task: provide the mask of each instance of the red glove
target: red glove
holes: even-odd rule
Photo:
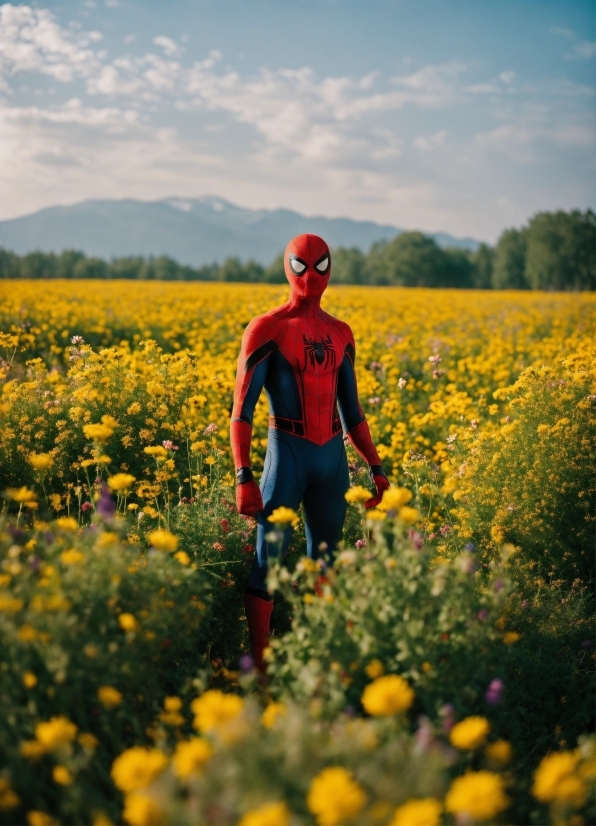
[[[384,491],[389,488],[389,483],[386,476],[383,471],[381,466],[373,466],[371,469],[371,474],[372,480],[376,487],[377,495],[364,503],[364,508],[369,509],[376,507],[381,501]]]
[[[238,512],[243,515],[255,517],[263,510],[263,503],[260,488],[254,479],[250,468],[244,467],[237,472],[236,501]]]

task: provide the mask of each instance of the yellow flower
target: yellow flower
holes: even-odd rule
[[[177,747],[172,759],[174,771],[180,778],[184,780],[193,774],[197,774],[201,772],[205,764],[211,757],[213,753],[213,748],[209,742],[203,738],[192,738],[192,739],[178,743]]]
[[[136,618],[133,614],[129,613],[121,613],[118,617],[118,621],[120,626],[124,631],[129,632],[139,631],[139,626],[138,622]]]
[[[24,486],[19,489],[14,489],[10,488],[6,491],[8,498],[18,503],[24,504],[34,502],[37,498],[35,493]]]
[[[36,760],[46,753],[47,750],[43,744],[37,740],[31,740],[29,741],[24,741],[20,743],[19,751],[22,756],[28,759]]]
[[[64,516],[65,517],[60,517],[55,520],[55,525],[60,529],[73,532],[77,530],[79,526],[77,520],[72,517]]]
[[[144,453],[153,456],[157,459],[166,459],[168,456],[168,451],[164,447],[160,445],[150,446],[144,448]]]
[[[176,551],[178,546],[178,538],[173,534],[166,530],[158,529],[148,534],[147,538],[151,546],[158,550],[165,551]]]
[[[116,707],[122,703],[123,699],[123,695],[116,688],[106,685],[98,688],[97,695],[99,700],[105,708],[110,709]]]
[[[509,631],[504,634],[503,638],[503,642],[507,645],[511,645],[518,641],[522,636],[517,632]]]
[[[283,506],[275,509],[268,518],[269,522],[277,524],[287,524],[295,522],[298,518],[298,514],[293,509],[284,507]]]
[[[182,700],[176,696],[170,696],[165,698],[164,703],[164,711],[160,713],[159,718],[162,723],[172,726],[180,726],[184,724],[185,718],[179,712],[182,707]]]
[[[33,688],[37,684],[38,680],[35,674],[30,671],[26,671],[23,676],[23,683],[25,687],[29,689]]]
[[[179,551],[174,554],[174,558],[178,560],[182,565],[189,565],[191,560],[188,554],[184,551]]]
[[[358,814],[364,806],[366,801],[366,794],[360,785],[355,781],[350,773],[342,767],[330,767],[323,770],[312,780],[307,798],[308,809],[315,815],[319,826],[338,826],[347,822]]]
[[[152,783],[155,778],[165,770],[168,762],[167,756],[160,750],[136,746],[127,750],[117,757],[112,765],[111,776],[117,788],[126,793],[132,792],[146,787]]]
[[[52,508],[57,511],[61,509],[61,498],[60,494],[53,493],[49,495],[50,504]]]
[[[217,689],[207,691],[191,703],[191,710],[195,716],[194,727],[203,732],[209,732],[222,726],[240,715],[244,707],[244,700],[236,694],[225,694]]]
[[[408,524],[413,524],[420,519],[420,515],[419,511],[415,508],[409,507],[402,507],[399,512],[399,518],[404,522]]]
[[[85,555],[81,552],[75,549],[71,549],[61,553],[60,558],[62,563],[69,566],[81,564],[85,560]]]
[[[452,745],[461,750],[472,750],[477,748],[483,744],[490,731],[490,724],[486,718],[478,716],[471,716],[453,726],[450,733],[450,741]]]
[[[88,438],[96,442],[101,443],[106,442],[112,436],[114,431],[112,427],[102,423],[95,424],[88,424],[83,426],[84,435]]]
[[[216,459],[212,456],[208,456],[205,460],[205,464],[206,464],[209,466],[211,466],[215,464],[216,463]]]
[[[537,428],[537,432],[540,436],[541,435],[548,432],[550,428],[549,427],[548,425],[544,424],[539,424]]]
[[[111,463],[111,457],[105,454],[101,454],[96,460],[96,464],[103,464],[107,465]]]
[[[370,491],[362,486],[351,486],[345,494],[345,498],[348,503],[363,503],[370,500],[373,497]]]
[[[27,813],[27,820],[28,826],[57,826],[57,821],[45,812],[37,810],[32,810]]]
[[[441,802],[433,798],[426,798],[424,799],[412,799],[396,809],[392,820],[388,826],[438,826],[442,809]]]
[[[46,453],[38,454],[33,453],[29,455],[28,460],[34,469],[38,471],[43,471],[49,469],[53,465],[54,461],[53,457],[49,454]]]
[[[408,710],[414,701],[414,693],[412,689],[404,679],[397,675],[385,675],[377,678],[365,688],[362,697],[362,704],[366,712],[374,716],[390,716]]]
[[[99,744],[99,740],[92,733],[86,732],[82,732],[77,738],[79,743],[85,748],[89,750],[95,750]]]
[[[38,723],[35,729],[35,735],[37,740],[45,749],[49,751],[63,747],[76,738],[77,726],[71,722],[65,716],[56,716],[47,721]]]
[[[290,826],[290,812],[285,802],[278,802],[265,804],[256,809],[251,810],[244,814],[237,826]]]
[[[4,777],[0,777],[0,810],[9,810],[16,807],[20,804],[20,800],[12,788],[8,779]]]
[[[118,473],[113,476],[108,478],[107,483],[111,490],[119,492],[122,491],[128,491],[137,479],[133,475],[125,473]]]
[[[13,613],[17,613],[22,610],[24,605],[23,600],[19,598],[5,597],[0,595],[0,612]]]
[[[384,491],[381,502],[378,507],[383,511],[397,511],[405,506],[412,498],[412,494],[407,488],[397,487],[391,487]]]
[[[564,751],[550,754],[543,758],[534,775],[534,783],[531,791],[535,797],[542,802],[555,802],[567,803],[577,807],[581,806],[585,800],[586,792],[585,786],[582,780],[576,773],[580,757],[577,751]]]
[[[454,780],[445,798],[445,809],[450,813],[460,817],[476,820],[489,820],[508,807],[510,801],[505,794],[503,780],[499,775],[486,771],[469,771]]]
[[[133,402],[127,409],[127,414],[132,415],[134,415],[141,411],[141,405],[137,402]]]
[[[381,676],[384,672],[384,667],[381,661],[377,659],[373,659],[365,668],[365,672],[368,677],[373,680]]]
[[[60,785],[67,786],[72,784],[74,780],[72,775],[69,770],[64,765],[58,765],[53,768],[52,775],[54,782]]]
[[[278,718],[285,717],[287,710],[284,703],[271,701],[264,710],[261,716],[261,721],[262,725],[269,729],[273,728]]]
[[[503,543],[506,537],[506,532],[503,527],[498,525],[494,525],[490,531],[490,535],[494,542],[498,544]]]
[[[494,763],[502,766],[506,765],[511,761],[513,754],[513,749],[511,743],[508,741],[500,739],[492,743],[487,744],[485,751],[487,758]]]
[[[366,516],[367,520],[376,521],[382,521],[386,519],[387,515],[385,512],[378,509],[371,509],[366,512]]]
[[[146,795],[135,793],[126,796],[124,804],[123,817],[126,823],[131,824],[131,826],[161,826],[164,822],[164,815],[161,809],[155,801]]]

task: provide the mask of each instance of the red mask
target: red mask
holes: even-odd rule
[[[310,234],[303,234],[296,237],[289,242],[284,255],[284,267],[286,276],[290,284],[292,298],[303,299],[320,297],[326,288],[329,280],[331,269],[331,259],[329,247],[325,241],[318,236]]]

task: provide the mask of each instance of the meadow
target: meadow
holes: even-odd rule
[[[329,287],[323,307],[350,324],[355,336],[359,395],[392,487],[380,509],[366,515],[355,493],[336,566],[318,568],[303,558],[304,534],[299,522],[287,560],[269,573],[276,600],[267,682],[259,681],[251,668],[242,597],[253,550],[255,521],[236,514],[228,428],[239,341],[249,319],[286,300],[286,288],[268,285],[19,280],[0,282],[0,489],[3,493],[0,561],[0,822],[48,826],[53,823],[206,823],[250,826],[364,824],[422,826],[453,823],[593,823],[596,746],[593,731],[594,441],[596,299],[590,294],[344,287]],[[267,406],[263,397],[254,416],[253,468],[262,469],[267,437]],[[370,483],[357,455],[349,454],[353,490]]]

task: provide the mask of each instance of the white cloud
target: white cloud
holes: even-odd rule
[[[483,78],[477,66],[456,62],[408,68],[390,78],[373,71],[357,76],[319,76],[311,67],[264,69],[248,76],[225,65],[217,50],[193,64],[184,60],[182,48],[170,37],[156,36],[148,53],[111,56],[99,49],[100,32],[83,32],[79,26],[61,27],[49,10],[8,5],[0,6],[0,79],[7,93],[22,87],[22,72],[46,75],[57,81],[55,99],[70,97],[67,103],[51,105],[40,89],[38,106],[18,106],[18,90],[0,104],[0,208],[14,215],[57,201],[66,202],[89,197],[187,198],[210,191],[234,201],[258,207],[289,206],[307,213],[344,214],[412,227],[491,237],[490,223],[514,204],[521,222],[528,216],[536,188],[525,193],[523,169],[536,169],[547,178],[561,157],[587,158],[595,132],[590,121],[573,115],[585,108],[593,89],[564,80],[530,86],[518,80],[512,70],[503,70],[497,77]],[[485,119],[477,137],[466,131],[467,110]],[[132,32],[123,38],[127,47],[135,40]],[[38,81],[25,78],[30,88]],[[164,121],[179,126],[163,128]]]
[[[414,140],[414,145],[419,149],[423,151],[431,151],[439,147],[443,146],[448,135],[447,130],[441,130],[436,133],[428,137],[420,136]]]
[[[578,59],[586,60],[590,59],[596,55],[596,42],[584,42],[574,46],[574,57]]]
[[[53,77],[60,82],[68,82],[77,76],[87,77],[98,68],[97,58],[89,45],[101,38],[101,34],[93,32],[86,35],[70,32],[57,24],[52,14],[47,9],[35,10],[27,6],[14,6],[10,4],[5,4],[0,7],[0,83],[4,88],[8,88],[8,78],[19,72],[36,71]]]
[[[153,39],[153,43],[163,49],[165,55],[168,57],[176,56],[180,54],[181,50],[177,43],[172,39],[166,36],[158,36]]]
[[[562,27],[557,27],[553,26],[550,30],[553,34],[559,35],[568,38],[573,38],[573,33],[570,29]]]

